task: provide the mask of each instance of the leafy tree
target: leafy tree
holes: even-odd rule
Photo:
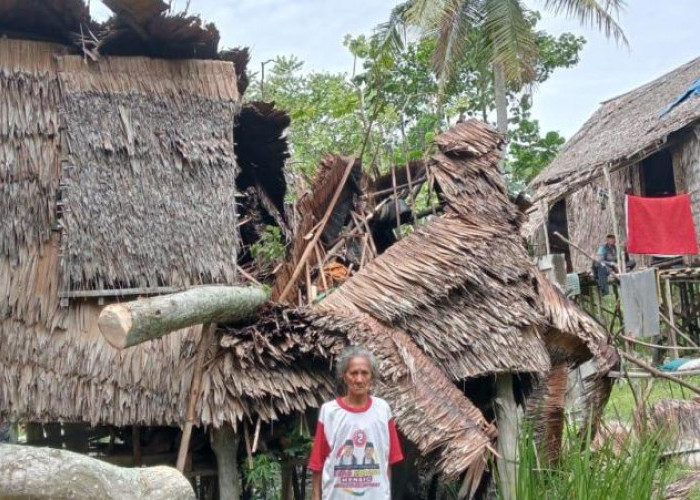
[[[308,175],[312,174],[321,156],[328,152],[363,153],[363,164],[370,169],[385,170],[390,163],[398,164],[423,156],[436,131],[454,124],[458,119],[474,116],[488,121],[494,114],[494,90],[492,69],[479,54],[484,48],[477,43],[484,38],[474,29],[468,34],[475,39],[455,69],[455,76],[441,88],[439,79],[432,70],[432,61],[437,41],[429,36],[406,43],[402,42],[403,49],[399,52],[387,51],[380,37],[346,37],[345,44],[355,58],[354,74],[304,73],[301,61],[293,57],[278,57],[266,73],[265,98],[275,100],[279,106],[290,111],[292,119],[289,135],[293,150],[292,166]],[[513,186],[519,187],[541,169],[553,155],[563,140],[557,133],[541,134],[538,123],[530,115],[530,98],[523,86],[513,84],[508,87],[506,96],[511,115],[511,144],[507,166]],[[535,31],[535,38],[540,55],[534,68],[534,83],[544,82],[555,69],[575,65],[584,40],[569,33],[555,37],[540,31]],[[250,99],[259,98],[259,85],[252,85]],[[539,17],[532,15],[529,22],[535,27]]]

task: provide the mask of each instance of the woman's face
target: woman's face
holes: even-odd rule
[[[344,381],[348,391],[348,395],[356,396],[364,396],[368,394],[371,387],[372,375],[371,366],[369,360],[362,356],[355,356],[349,360],[344,376]]]

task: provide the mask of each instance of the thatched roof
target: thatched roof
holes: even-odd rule
[[[520,250],[520,245],[504,238],[497,228],[479,227],[453,215],[447,215],[419,228],[412,234],[391,247],[321,303],[320,309],[332,311],[350,304],[387,324],[405,330],[425,352],[455,380],[491,373],[514,372],[545,372],[549,367],[547,352],[535,328],[541,323],[538,313],[532,306],[536,298],[528,281],[527,270],[511,260],[512,253]]]
[[[170,3],[162,0],[104,0],[104,4],[114,13],[106,22],[98,23],[91,19],[87,3],[83,0],[0,0],[0,35],[12,38],[47,41],[59,43],[95,62],[102,55],[134,56],[138,55],[168,59],[217,59],[220,36],[214,23],[206,23],[198,16],[183,12],[171,11]],[[231,61],[231,54],[228,50],[221,58]]]
[[[577,190],[603,174],[603,167],[609,164],[611,171],[641,159],[663,147],[671,135],[700,119],[700,97],[690,97],[662,117],[661,112],[700,77],[700,58],[697,58],[649,83],[627,93],[604,102],[601,106],[583,126],[564,146],[553,162],[531,182],[530,186],[535,192],[535,200],[544,199],[550,204]]]

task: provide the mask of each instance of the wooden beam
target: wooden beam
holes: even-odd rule
[[[307,260],[313,251],[322,234],[325,227],[340,196],[355,163],[355,158],[351,157],[349,160],[343,175],[320,223],[311,240],[306,245],[305,249],[296,266],[289,280],[278,297],[274,299],[278,302],[283,302],[295,283],[304,267]]]
[[[616,258],[618,266],[618,273],[622,274],[626,270],[624,261],[622,255],[622,241],[620,237],[620,233],[615,203],[613,196],[613,188],[611,180],[610,170],[608,164],[604,168],[604,173],[606,184],[608,191],[608,198],[610,202],[611,213],[613,225],[613,229],[616,240]]]
[[[98,320],[98,325],[105,339],[114,347],[122,349],[161,337],[176,330],[199,324],[237,320],[242,320],[252,317],[267,298],[266,292],[261,288],[253,287],[201,286],[179,293],[143,299],[121,304],[112,304],[103,309]]]
[[[201,336],[196,351],[186,415],[186,420],[182,435],[176,466],[181,473],[184,471],[191,435],[196,415],[196,408],[201,392],[201,385],[205,358],[210,346],[215,338],[216,326],[215,322],[203,326]]]
[[[672,347],[672,357],[676,360],[679,356],[678,350],[676,349],[677,345],[677,341],[675,327],[672,293],[670,280],[665,279],[665,288],[666,304],[668,309],[669,319],[669,326],[671,327],[669,333],[669,340]]]
[[[667,373],[657,369],[645,361],[641,360],[630,354],[625,352],[619,351],[620,356],[647,371],[651,374],[657,377],[673,381],[682,386],[700,395],[700,388],[686,382],[680,378],[670,375]]]

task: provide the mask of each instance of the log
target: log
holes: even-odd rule
[[[31,498],[35,500],[62,498],[99,498],[104,499],[195,500],[195,494],[188,480],[175,469],[167,466],[161,466],[146,468],[121,468],[87,456],[65,450],[16,445],[0,444],[0,498]]]
[[[251,317],[267,298],[267,294],[262,288],[256,287],[202,286],[178,293],[148,298],[120,304],[113,304],[105,307],[99,316],[98,323],[100,330],[107,341],[116,348],[122,349],[161,337],[176,330],[203,323],[242,320]]]

